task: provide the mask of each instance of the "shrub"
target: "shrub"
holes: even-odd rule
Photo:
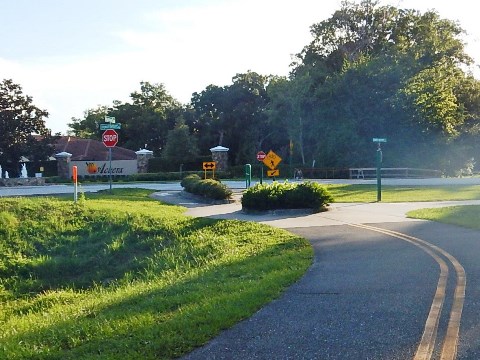
[[[189,189],[196,183],[202,180],[201,179],[197,174],[192,174],[183,178],[180,183],[183,188],[185,188],[186,191],[190,191],[187,189]]]
[[[320,211],[326,207],[333,199],[327,189],[323,186],[314,182],[308,182],[296,184],[286,182],[282,183],[275,182],[271,184],[258,184],[250,188],[243,194],[242,201],[242,206],[247,209],[254,210],[288,209],[303,208],[310,208],[316,211]]]
[[[181,182],[181,185],[187,192],[198,195],[201,195],[210,199],[219,200],[228,199],[232,195],[232,191],[219,181],[212,179],[207,179],[203,180],[196,174],[186,176]]]

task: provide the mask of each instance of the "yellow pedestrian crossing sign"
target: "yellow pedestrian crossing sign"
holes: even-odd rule
[[[275,170],[278,165],[282,160],[283,159],[271,150],[267,153],[267,154],[263,161],[263,162],[266,166],[272,170]]]

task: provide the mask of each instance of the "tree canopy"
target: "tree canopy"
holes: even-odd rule
[[[140,91],[135,91],[130,95],[131,101],[123,103],[119,101],[113,101],[112,106],[100,106],[96,108],[87,110],[83,119],[73,118],[69,126],[71,135],[99,140],[101,135],[99,125],[104,122],[105,115],[115,117],[116,121],[122,124],[118,145],[134,150],[146,147],[159,156],[166,143],[168,131],[174,128],[177,118],[181,117],[184,111],[184,107],[168,93],[163,84],[152,84],[148,82],[140,82]]]
[[[340,8],[330,17],[311,26],[312,39],[296,56],[288,77],[259,74],[253,71],[236,74],[229,85],[221,86],[213,85],[193,94],[190,104],[183,106],[169,95],[162,84],[141,83],[140,91],[131,93],[131,103],[114,102],[113,107],[102,107],[88,111],[84,119],[74,119],[70,126],[74,135],[98,137],[98,122],[107,114],[116,117],[122,124],[121,145],[133,149],[147,145],[151,149],[167,158],[172,145],[185,140],[196,144],[200,156],[209,155],[209,148],[219,145],[230,147],[230,160],[234,166],[254,161],[256,151],[273,149],[283,157],[291,156],[294,163],[306,165],[315,161],[318,167],[372,166],[374,159],[373,137],[388,137],[385,155],[386,166],[434,167],[448,172],[462,167],[464,163],[480,155],[475,139],[480,130],[480,84],[469,71],[473,60],[466,54],[462,36],[464,32],[458,23],[442,18],[434,11],[421,12],[411,9],[402,9],[372,0],[364,0],[359,2],[343,1]],[[186,159],[171,160],[175,164]]]
[[[461,39],[462,29],[454,22],[440,18],[434,10],[422,14],[418,11],[379,5],[376,1],[365,0],[359,3],[342,2],[342,7],[329,18],[311,27],[313,39],[298,55],[291,72],[290,89],[300,86],[303,92],[295,103],[303,113],[298,115],[294,127],[309,118],[303,133],[315,136],[302,139],[307,156],[317,160],[324,166],[365,166],[373,161],[371,138],[376,137],[388,137],[391,151],[386,163],[398,166],[435,166],[444,169],[448,156],[448,148],[461,141],[466,125],[471,129],[478,121],[478,101],[464,97],[464,84],[479,84],[472,76],[462,70],[471,65],[471,59],[465,52]],[[464,157],[471,158],[472,152]]]
[[[0,164],[14,176],[18,175],[20,168],[19,161],[22,155],[31,160],[46,160],[51,154],[52,149],[50,145],[53,141],[49,130],[45,127],[45,118],[48,117],[48,112],[39,108],[33,104],[33,100],[30,96],[23,94],[22,87],[14,82],[10,79],[4,79],[0,84]]]

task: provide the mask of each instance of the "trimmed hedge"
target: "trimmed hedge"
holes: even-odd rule
[[[232,191],[219,181],[211,179],[207,179],[203,180],[196,174],[192,174],[185,177],[181,182],[181,186],[188,192],[196,195],[200,195],[210,199],[217,200],[224,200],[230,198],[232,194]]]
[[[315,182],[291,183],[286,182],[284,183],[274,182],[270,184],[257,184],[244,192],[242,199],[242,207],[248,210],[262,210],[285,209],[289,209],[310,208],[319,211],[325,210],[329,203],[334,199],[325,187]]]

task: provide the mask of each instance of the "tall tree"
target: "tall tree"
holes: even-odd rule
[[[174,128],[176,120],[182,114],[184,110],[181,104],[168,93],[163,84],[154,84],[147,82],[140,82],[140,91],[135,91],[130,95],[132,102],[123,104],[117,101],[114,107],[110,114],[116,118],[118,122],[122,123],[122,130],[121,145],[134,150],[145,147],[153,151],[158,156],[166,143],[168,131]]]
[[[32,97],[23,94],[22,87],[14,82],[10,79],[4,79],[0,84],[0,164],[5,168],[7,167],[13,175],[17,175],[19,172],[18,162],[21,156],[32,157],[44,154],[45,158],[51,155],[50,140],[51,138],[49,129],[46,128],[45,119],[48,115],[47,111],[41,109],[34,105]],[[39,135],[43,137],[44,141],[38,142],[34,135]]]
[[[313,137],[304,139],[307,155],[322,159],[321,163],[333,166],[361,165],[369,160],[371,137],[386,135],[391,137],[390,147],[395,150],[392,165],[424,161],[424,166],[433,164],[432,159],[436,158],[437,166],[441,163],[434,153],[443,153],[464,128],[467,120],[470,130],[474,128],[473,101],[465,104],[468,99],[460,89],[465,80],[462,68],[469,65],[471,60],[465,52],[461,39],[462,29],[456,23],[440,18],[436,12],[430,11],[423,14],[418,11],[379,5],[377,1],[365,0],[358,3],[343,0],[341,8],[328,19],[312,26],[311,30],[313,39],[298,56],[291,73],[290,91],[304,83],[295,93],[299,95],[292,105],[304,113],[311,109],[311,116],[302,118],[303,125]],[[412,156],[412,149],[418,148],[409,145],[418,143],[429,156]],[[297,118],[297,129],[301,121]]]
[[[246,73],[236,75],[232,80],[232,84],[221,88],[212,84],[200,93],[194,93],[192,99],[192,107],[195,112],[195,122],[190,124],[199,138],[200,151],[205,154],[212,146],[221,145],[230,148],[230,153],[235,164],[241,164],[251,161],[266,136],[270,131],[267,124],[268,118],[265,111],[268,103],[268,95],[266,90],[270,77],[261,75],[250,71]]]
[[[167,139],[165,147],[162,153],[162,157],[172,170],[177,170],[181,164],[194,162],[198,156],[198,149],[195,137],[190,133],[190,129],[185,123],[183,118],[180,118],[177,123],[174,129],[168,131]]]
[[[115,117],[116,122],[123,124],[120,131],[119,145],[134,150],[145,147],[154,151],[158,157],[166,143],[168,131],[174,128],[176,119],[183,114],[185,110],[180,103],[169,94],[163,84],[154,84],[147,82],[140,82],[140,91],[135,91],[130,95],[131,101],[123,103],[117,100],[113,101],[112,107],[102,106],[86,111],[83,119],[73,119],[69,126],[69,133],[80,137],[96,139],[100,140],[101,132],[98,125],[103,122],[106,115]]]
[[[191,104],[194,115],[187,122],[187,124],[197,136],[200,150],[205,153],[208,149],[217,145],[224,145],[224,138],[228,125],[225,120],[224,113],[224,96],[225,89],[214,85],[208,85],[206,89],[199,93],[195,92],[192,96]]]
[[[84,112],[84,119],[75,118],[71,118],[72,122],[68,124],[69,130],[67,134],[86,139],[92,139],[99,140],[99,125],[105,122],[105,116],[109,114],[110,109],[106,106],[98,106],[97,108],[89,109]]]

